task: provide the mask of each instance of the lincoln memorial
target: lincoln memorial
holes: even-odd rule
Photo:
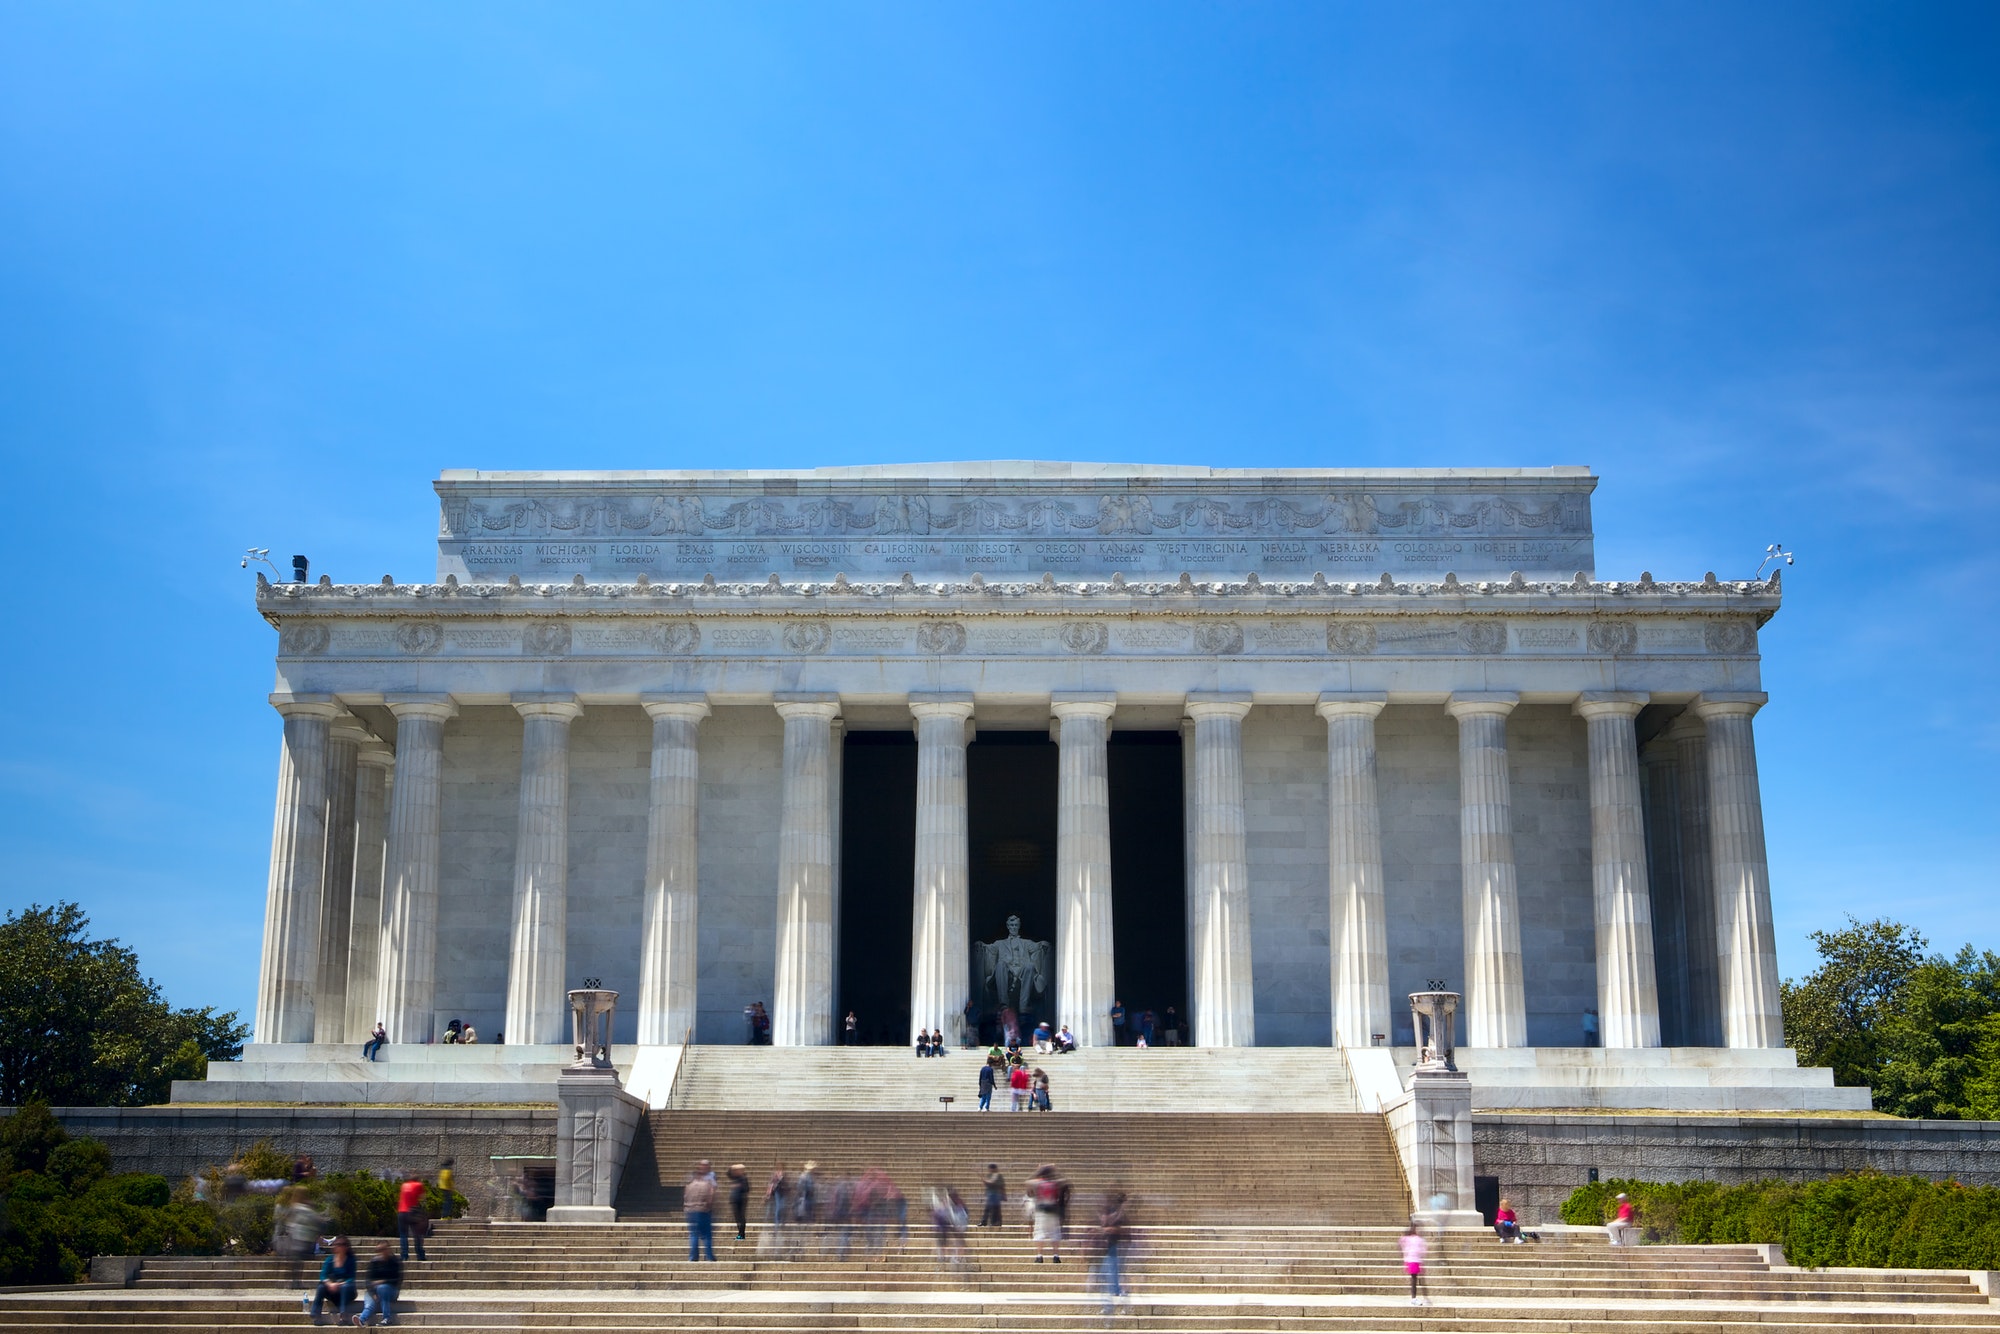
[[[434,581],[258,583],[257,610],[276,630],[275,706],[283,729],[253,1059],[286,1044],[360,1044],[379,1019],[394,1046],[434,1042],[454,1018],[514,1048],[567,1041],[566,990],[590,982],[620,992],[614,1040],[639,1047],[744,1041],[746,1006],[766,1005],[776,1047],[833,1044],[850,1009],[870,1041],[905,1042],[922,1027],[962,1041],[980,1006],[975,947],[1007,933],[1053,943],[1044,1015],[1092,1047],[1112,1042],[1111,1007],[1183,1014],[1194,1047],[1409,1047],[1409,992],[1458,991],[1464,1054],[1563,1049],[1577,1065],[1718,1060],[1740,1070],[1786,1067],[1753,723],[1763,703],[1758,638],[1781,604],[1779,582],[1595,571],[1589,469],[1275,470],[988,462],[780,472],[443,472]]]

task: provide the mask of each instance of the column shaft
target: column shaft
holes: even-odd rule
[[[1709,783],[1706,727],[1693,709],[1688,709],[1666,733],[1677,752],[1679,854],[1687,974],[1686,980],[1688,1041],[1691,1045],[1718,1047],[1725,1045],[1722,1016],[1722,992],[1717,925],[1717,901],[1709,826]]]
[[[331,700],[273,696],[271,701],[284,718],[270,863],[254,1039],[257,1043],[310,1042],[314,1037],[314,987],[318,956],[318,934],[325,854],[329,727],[337,711]]]
[[[1473,1047],[1515,1047],[1527,1045],[1516,869],[1513,848],[1506,723],[1519,697],[1509,694],[1454,695],[1447,707],[1459,723],[1462,897],[1464,943],[1465,1045]]]
[[[970,697],[912,696],[918,743],[918,770],[911,975],[910,1041],[919,1029],[942,1029],[950,1039],[961,1033],[970,984],[968,815],[967,811],[966,722],[974,710]]]
[[[352,902],[350,911],[351,935],[348,964],[345,1042],[365,1042],[377,1017],[385,848],[388,820],[389,781],[394,762],[393,753],[378,743],[363,747],[358,758],[355,788],[355,841]]]
[[[1375,723],[1387,697],[1321,695],[1317,708],[1328,727],[1329,898],[1333,1041],[1336,1046],[1368,1047],[1375,1033],[1391,1033]]]
[[[643,907],[637,1039],[641,1045],[677,1044],[687,1041],[697,1014],[699,727],[711,710],[703,698],[658,698],[641,701],[653,722],[645,893]]]
[[[840,707],[834,698],[780,700],[776,706],[784,720],[783,789],[779,836],[780,876],[777,899],[776,957],[771,1016],[774,1046],[823,1046],[833,1041],[832,954],[832,812],[830,778],[832,722]]]
[[[1190,1001],[1195,1045],[1214,1047],[1249,1046],[1255,1043],[1246,835],[1242,766],[1242,721],[1251,706],[1242,696],[1190,695],[1186,711],[1195,723],[1195,820],[1193,880],[1197,935],[1192,958],[1193,990]]]
[[[1784,1045],[1764,830],[1751,719],[1764,695],[1703,695],[1694,706],[1707,728],[1711,861],[1715,895],[1723,1036],[1731,1048],[1778,1047]]]
[[[1659,1012],[1635,722],[1648,697],[1644,694],[1592,693],[1583,694],[1574,710],[1586,720],[1589,759],[1594,911],[1596,928],[1598,999],[1603,1044],[1607,1049],[1660,1046]]]
[[[1687,1004],[1688,965],[1679,834],[1680,777],[1677,748],[1664,737],[1657,737],[1640,750],[1640,774],[1644,816],[1648,882],[1651,896],[1656,980],[1659,998],[1661,1041],[1664,1046],[1695,1045],[1690,1037]]]
[[[456,710],[448,697],[390,699],[389,706],[397,719],[396,765],[391,799],[384,882],[376,1013],[394,1043],[424,1043],[434,1038],[435,965],[440,847],[441,791],[444,725]]]
[[[346,992],[352,937],[352,903],[358,754],[368,734],[357,724],[349,721],[332,726],[329,736],[326,836],[316,971],[314,1042],[342,1043],[346,1036]]]
[[[524,721],[505,1032],[511,1045],[559,1044],[569,1036],[566,955],[568,843],[568,748],[570,725],[582,710],[574,702],[542,700],[515,704]]]
[[[1115,708],[1114,696],[1056,696],[1051,707],[1059,722],[1056,1009],[1059,1023],[1068,1024],[1082,1045],[1110,1046],[1114,1037],[1109,1013],[1115,994],[1108,770],[1109,720]]]

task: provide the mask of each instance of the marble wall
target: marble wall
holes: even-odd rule
[[[1245,810],[1250,887],[1256,1041],[1261,1045],[1331,1045],[1331,1003],[1329,955],[1326,729],[1311,707],[1255,707],[1243,723]]]
[[[717,707],[701,729],[699,821],[699,963],[696,1042],[741,1043],[746,1032],[742,1009],[753,1001],[771,1002],[775,960],[775,926],[784,722],[771,706]]]

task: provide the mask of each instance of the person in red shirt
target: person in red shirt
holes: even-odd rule
[[[1606,1226],[1610,1245],[1620,1247],[1629,1246],[1635,1243],[1636,1233],[1635,1208],[1626,1194],[1620,1192],[1617,1196],[1617,1207],[1614,1219]]]
[[[1009,1076],[1011,1099],[1011,1110],[1017,1111],[1023,1110],[1027,1100],[1030,1084],[1030,1076],[1025,1064],[1016,1063],[1013,1067]]]
[[[1521,1230],[1516,1212],[1511,1206],[1510,1201],[1504,1198],[1499,1201],[1495,1216],[1494,1231],[1501,1241],[1519,1244],[1522,1240]]]
[[[425,1207],[426,1185],[420,1177],[414,1175],[401,1185],[399,1192],[397,1225],[401,1249],[401,1260],[408,1261],[413,1238],[418,1261],[427,1260],[423,1240],[428,1231],[429,1221]]]

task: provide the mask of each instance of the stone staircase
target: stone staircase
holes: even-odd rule
[[[883,1167],[916,1203],[931,1186],[953,1185],[976,1207],[986,1163],[996,1162],[1017,1190],[1041,1163],[1055,1163],[1084,1199],[1116,1187],[1132,1193],[1155,1220],[1220,1224],[1253,1220],[1391,1226],[1405,1221],[1411,1207],[1404,1176],[1382,1117],[1359,1114],[1018,1113],[932,1112],[672,1111],[652,1113],[631,1151],[617,1201],[621,1219],[678,1217],[681,1186],[695,1160],[707,1159],[721,1169],[739,1160],[749,1167],[758,1200],[772,1165],[782,1161],[794,1171],[814,1159],[823,1183],[873,1167]]]
[[[1029,1058],[1049,1074],[1052,1104],[1059,1112],[1150,1113],[1338,1113],[1359,1111],[1343,1052],[1336,1048],[1089,1048],[1062,1055]],[[687,1047],[668,1106],[676,1110],[940,1111],[942,1097],[952,1097],[954,1113],[975,1107],[981,1052],[956,1049],[947,1057],[919,1059],[908,1049],[875,1047],[774,1048],[745,1046]],[[1004,1088],[995,1093],[996,1110],[1008,1107]]]
[[[1220,1334],[1224,1331],[1463,1331],[1489,1334],[1638,1334],[1642,1331],[1737,1331],[1776,1334],[1833,1329],[2000,1330],[2000,1314],[1964,1274],[1774,1269],[1753,1247],[1646,1247],[1614,1252],[1595,1233],[1554,1236],[1542,1245],[1502,1246],[1485,1233],[1451,1233],[1432,1255],[1429,1308],[1410,1308],[1392,1228],[1238,1228],[1147,1226],[1143,1213],[1127,1266],[1131,1296],[1107,1319],[1090,1287],[1088,1230],[1070,1240],[1066,1265],[1035,1264],[1024,1224],[972,1233],[963,1267],[941,1267],[919,1216],[906,1244],[889,1235],[876,1253],[859,1238],[842,1259],[824,1233],[791,1250],[772,1245],[760,1225],[744,1243],[720,1237],[717,1264],[689,1264],[683,1229],[673,1224],[556,1227],[458,1222],[440,1225],[428,1261],[410,1266],[404,1323],[431,1329],[561,1329],[685,1331],[878,1331],[911,1334],[966,1330],[1048,1334],[1110,1327],[1175,1334]],[[260,1331],[299,1327],[301,1279],[289,1263],[266,1258],[148,1259],[134,1289],[0,1294],[0,1328]]]

